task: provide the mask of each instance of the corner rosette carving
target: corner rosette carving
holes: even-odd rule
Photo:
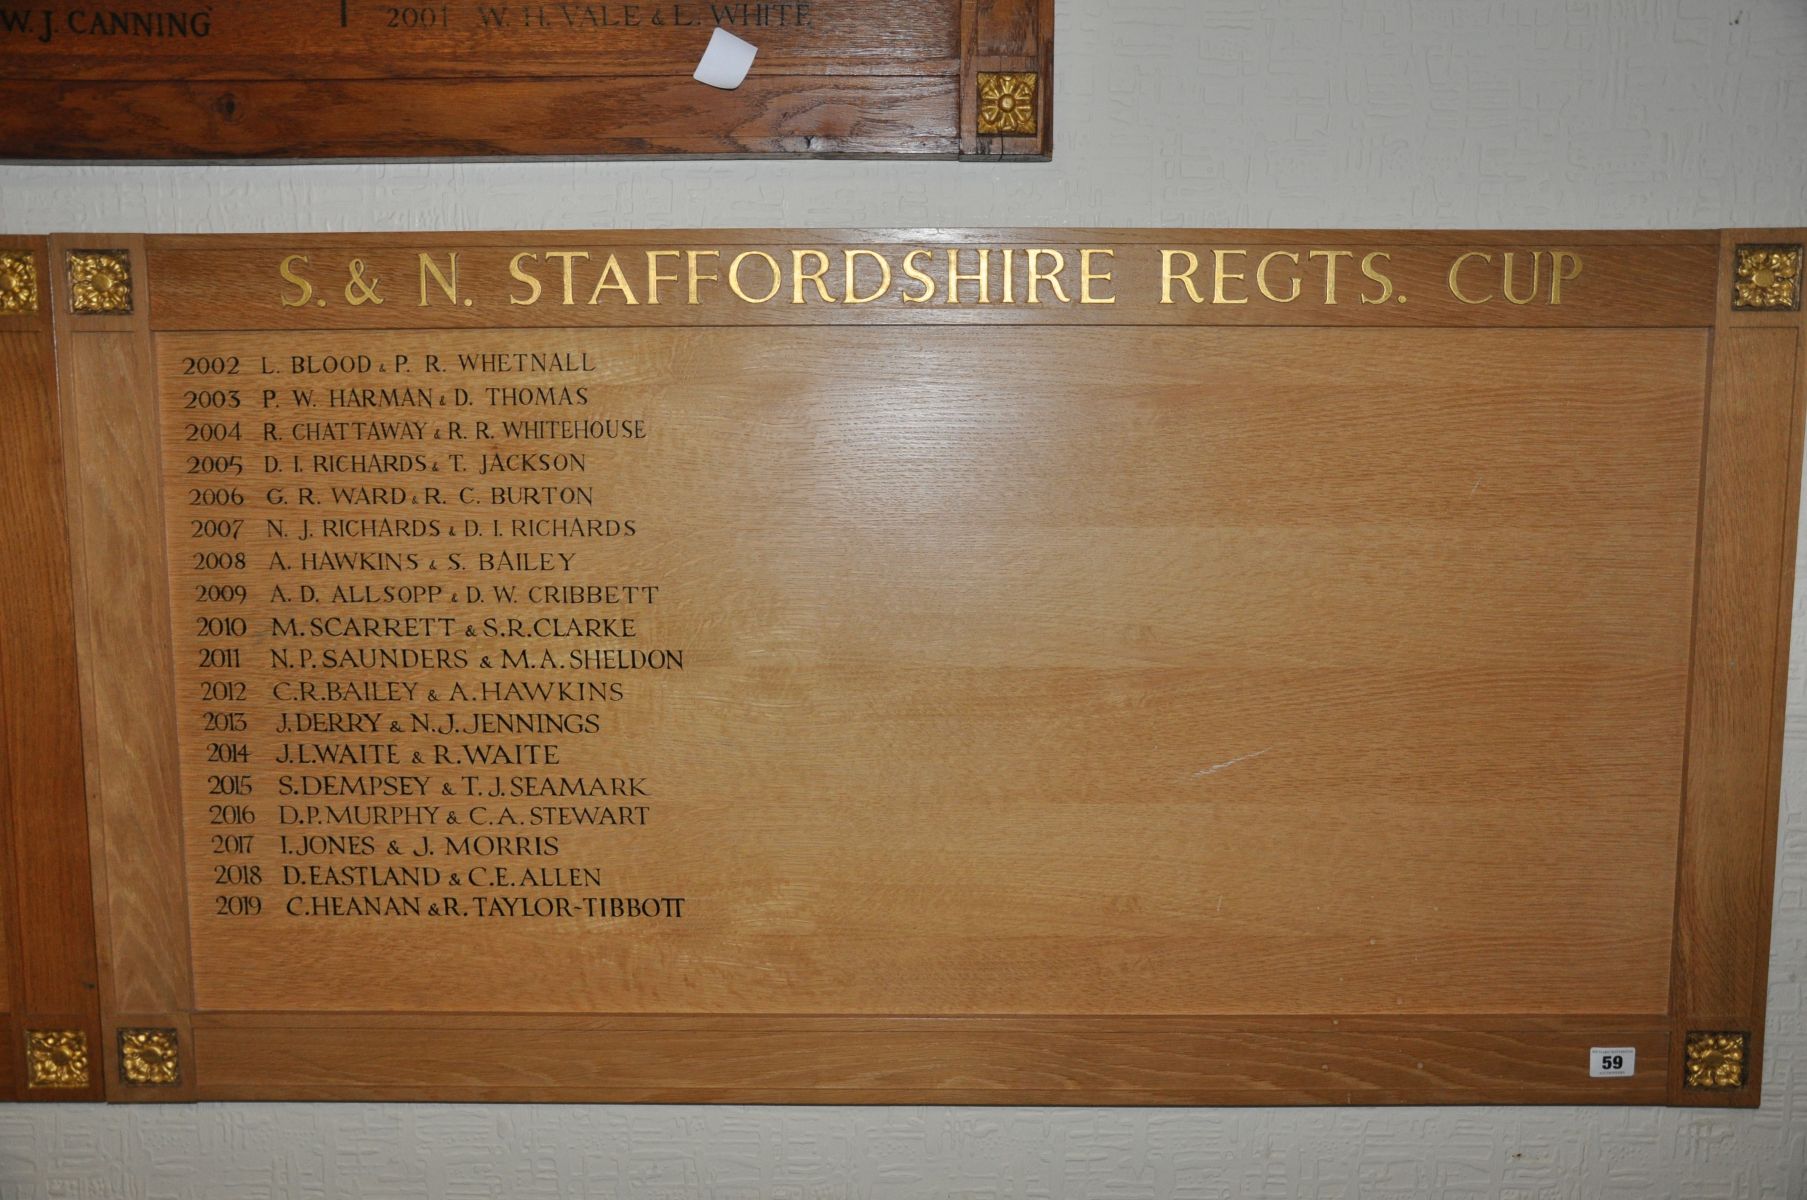
[[[24,250],[0,250],[0,315],[17,315],[35,313],[38,309],[38,280],[35,256],[32,252]]]
[[[83,315],[131,313],[132,307],[130,259],[126,250],[71,250],[66,253],[72,312]]]
[[[1743,1087],[1748,1077],[1748,1058],[1749,1034],[1742,1032],[1688,1032],[1684,1046],[1684,1083],[1687,1088],[1705,1090],[1727,1090]]]
[[[1745,311],[1798,311],[1801,305],[1803,260],[1803,246],[1759,245],[1741,245],[1736,248],[1733,309]]]
[[[121,1028],[118,1033],[120,1071],[123,1082],[136,1086],[169,1086],[180,1082],[178,1034],[174,1029],[143,1028]]]
[[[83,1031],[65,1030],[28,1030],[26,1036],[27,1083],[32,1088],[61,1089],[86,1088],[90,1081],[90,1061],[86,1035]]]
[[[1037,101],[1038,75],[1034,72],[980,72],[978,76],[979,105],[977,131],[980,135],[1034,135],[1037,131]]]

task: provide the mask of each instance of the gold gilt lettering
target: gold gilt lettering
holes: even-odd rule
[[[1235,255],[1244,259],[1248,252],[1244,250],[1233,250],[1213,249],[1213,304],[1246,304],[1249,299],[1245,296],[1233,299],[1227,297],[1224,288],[1226,282],[1244,280],[1242,273],[1231,273],[1226,270],[1228,256]]]
[[[706,256],[719,261],[720,252],[716,250],[687,250],[688,302],[692,306],[700,303],[699,292],[699,282],[719,282],[719,276],[713,273],[705,275],[699,273],[700,259]]]
[[[1083,248],[1080,252],[1081,257],[1080,278],[1080,304],[1115,304],[1115,296],[1093,296],[1092,287],[1094,282],[1108,283],[1112,281],[1112,273],[1108,271],[1096,272],[1092,269],[1092,259],[1094,255],[1114,259],[1115,250],[1095,248]]]
[[[297,262],[306,266],[309,262],[307,255],[291,254],[282,259],[279,265],[279,272],[285,281],[296,286],[299,290],[295,296],[284,295],[280,297],[282,305],[286,307],[299,307],[307,304],[313,296],[313,287],[308,280],[295,272],[294,266]]]
[[[376,291],[381,278],[372,273],[367,280],[364,273],[370,268],[361,258],[351,258],[348,263],[348,281],[344,290],[345,299],[354,306],[360,306],[366,303],[380,305],[385,302]]]
[[[1535,298],[1539,279],[1542,252],[1535,252],[1531,254],[1530,288],[1521,296],[1514,291],[1516,252],[1508,251],[1503,254],[1503,275],[1502,282],[1505,298],[1514,305],[1525,305]]]
[[[1472,298],[1464,293],[1460,285],[1459,277],[1464,264],[1471,259],[1477,259],[1487,263],[1492,263],[1492,255],[1483,252],[1471,251],[1458,256],[1452,264],[1448,273],[1448,284],[1451,294],[1462,303],[1473,305],[1485,304],[1492,299],[1492,294],[1478,298]]]
[[[892,278],[891,268],[885,256],[868,249],[844,249],[843,265],[845,285],[844,302],[853,305],[869,303],[880,298],[890,290]],[[877,285],[869,294],[860,295],[856,284],[858,260],[862,257],[869,258],[875,262],[880,273]]]
[[[1258,290],[1268,300],[1280,303],[1292,303],[1301,295],[1302,284],[1297,272],[1300,260],[1298,253],[1287,251],[1273,251],[1263,257],[1258,263],[1255,276]],[[1295,269],[1286,276],[1289,289],[1285,296],[1276,295],[1269,285],[1268,270],[1275,259],[1287,259]]]
[[[762,251],[746,251],[736,256],[730,263],[728,280],[731,291],[744,302],[762,304],[771,301],[778,293],[782,286],[781,271],[777,262],[770,254]],[[741,265],[750,257],[762,260],[771,274],[771,288],[764,296],[755,298],[744,290],[740,282]]]
[[[919,269],[916,264],[919,259],[932,259],[932,252],[925,249],[914,249],[905,255],[902,266],[903,271],[906,276],[922,285],[921,291],[914,296],[906,292],[902,293],[902,300],[906,303],[925,303],[933,299],[937,289],[936,281],[932,276]]]
[[[1308,256],[1313,259],[1323,258],[1326,262],[1324,304],[1329,305],[1336,305],[1337,259],[1342,258],[1353,258],[1353,252],[1344,250],[1311,250]]]
[[[651,250],[646,253],[647,267],[647,304],[652,305],[659,305],[659,283],[664,282],[677,282],[678,278],[675,274],[666,275],[659,272],[659,262],[662,257],[679,258],[681,251],[668,249],[666,250]],[[629,303],[634,303],[630,298]]]
[[[529,252],[516,253],[510,263],[510,273],[513,278],[529,285],[530,290],[525,300],[511,294],[509,298],[510,305],[532,305],[537,303],[542,293],[542,286],[537,278],[521,269],[524,260],[537,261],[538,256]]]
[[[786,247],[782,250],[698,248],[564,249],[511,252],[502,296],[510,306],[534,306],[552,294],[561,305],[742,303],[769,305],[784,295],[790,305],[950,304],[1113,305],[1119,249],[1099,246],[936,246],[890,248],[869,246]],[[1406,303],[1389,250],[1255,247],[1160,248],[1159,303],[1225,306]],[[1513,306],[1572,303],[1575,281],[1583,276],[1583,257],[1572,249],[1501,247],[1457,252],[1444,273],[1450,297],[1474,307],[1501,300]],[[416,256],[416,306],[473,305],[480,297],[486,257],[442,248],[405,251]],[[284,308],[325,305],[339,282],[316,283],[308,254],[279,255],[277,301]],[[383,305],[374,259],[345,259],[344,298],[355,307]],[[1157,247],[1134,247],[1137,282]]]
[[[820,250],[792,250],[793,268],[793,305],[804,305],[804,283],[813,281],[819,298],[826,303],[834,303],[834,299],[828,290],[824,278],[828,269],[829,261],[827,254]],[[803,263],[806,256],[814,261],[813,270],[805,271]]]
[[[1175,281],[1182,283],[1192,302],[1199,305],[1204,299],[1192,282],[1192,275],[1199,269],[1200,261],[1196,254],[1186,251],[1163,249],[1162,254],[1162,304],[1173,304],[1172,286]],[[1176,274],[1174,270],[1174,263],[1181,258],[1186,262],[1185,268]]]
[[[608,258],[589,299],[591,306],[600,303],[604,290],[617,290],[627,305],[635,305],[639,304],[615,255],[611,254]],[[569,288],[569,276],[567,267],[567,292]],[[652,268],[649,254],[649,273]],[[675,277],[671,277],[669,281],[675,282]],[[649,288],[657,285],[649,283]]]
[[[1368,254],[1361,260],[1360,269],[1366,278],[1381,285],[1381,293],[1374,297],[1363,294],[1360,298],[1361,304],[1381,304],[1394,296],[1394,287],[1391,279],[1375,267],[1376,260],[1389,260],[1390,256],[1385,252],[1376,251]]]
[[[961,303],[959,292],[961,284],[969,281],[976,282],[978,289],[977,303],[990,304],[989,281],[990,250],[979,248],[974,251],[978,258],[978,271],[972,274],[962,273],[959,269],[959,248],[949,248],[947,252],[948,266],[946,303],[956,305]]]
[[[549,259],[560,259],[562,264],[563,297],[562,304],[568,306],[575,304],[574,289],[573,262],[577,259],[589,260],[590,254],[585,251],[547,251],[545,257]]]
[[[1058,251],[1044,248],[1032,248],[1027,251],[1027,302],[1031,305],[1039,304],[1038,284],[1045,282],[1050,285],[1053,293],[1061,303],[1072,303],[1063,289],[1058,277],[1065,267],[1065,256]],[[1051,270],[1043,271],[1037,268],[1043,258],[1049,258],[1054,262]]]
[[[428,291],[429,277],[438,286],[447,299],[454,304],[458,303],[458,252],[452,251],[449,258],[449,275],[438,266],[427,252],[419,252],[419,300],[417,306],[424,307],[429,304]]]
[[[1552,252],[1552,271],[1550,295],[1550,304],[1556,305],[1561,303],[1561,284],[1578,278],[1582,270],[1582,259],[1577,255],[1569,251],[1557,250]]]

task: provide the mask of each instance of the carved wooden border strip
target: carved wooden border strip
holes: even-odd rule
[[[11,241],[6,248],[34,256],[37,303],[0,320],[0,416],[7,433],[0,441],[0,558],[0,606],[6,633],[0,644],[0,713],[5,713],[6,781],[4,818],[8,839],[4,878],[12,955],[9,970],[15,1023],[7,1057],[15,1068],[19,1098],[30,1100],[101,1099],[99,1003],[85,798],[83,732],[79,701],[67,514],[52,313],[64,294],[43,239]],[[15,266],[7,292],[22,295]]]
[[[144,1087],[143,1100],[193,1099],[193,1072],[181,1070],[188,1010],[192,1008],[185,878],[165,868],[182,854],[167,566],[160,487],[143,465],[158,461],[157,409],[143,399],[155,393],[142,236],[110,238],[53,237],[50,249],[72,278],[87,276],[90,289],[56,314],[72,542],[81,689],[88,745],[87,795],[94,822],[93,860],[104,1034],[96,1048],[110,1098]]]
[[[1769,280],[1754,293],[1746,246],[1761,239],[1769,257],[1785,257],[1768,236],[1728,231],[1721,241],[1721,275],[1703,465],[1703,496],[1695,636],[1672,979],[1672,1036],[1687,1052],[1671,1057],[1671,1102],[1755,1107],[1760,1087],[1777,817],[1803,434],[1804,324],[1795,306],[1799,296]],[[1800,243],[1788,240],[1798,271]]]

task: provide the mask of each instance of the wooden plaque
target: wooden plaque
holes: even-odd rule
[[[416,1099],[1089,1104],[1758,1103],[1803,405],[1802,231],[1455,233],[1154,230],[766,231],[0,238],[0,398],[5,414],[0,874],[11,1093],[30,1100]]]
[[[316,0],[280,5],[238,0],[154,9],[114,0],[0,6],[0,159],[296,159],[706,156],[876,157],[1046,160],[1052,145],[1053,0],[644,0],[632,3],[550,2],[375,4],[360,0]],[[716,90],[691,77],[718,27],[758,48],[751,75],[735,90]]]

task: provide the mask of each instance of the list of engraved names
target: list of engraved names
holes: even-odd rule
[[[619,481],[662,432],[606,376],[603,344],[417,335],[381,334],[357,338],[166,337],[160,347],[180,730],[190,826],[191,900],[198,929],[222,921],[302,926],[356,919],[408,922],[680,923],[692,913],[680,881],[624,867],[635,836],[662,821],[663,780],[638,758],[628,729],[696,659],[665,617],[676,597],[634,545],[648,534],[647,517]]]

